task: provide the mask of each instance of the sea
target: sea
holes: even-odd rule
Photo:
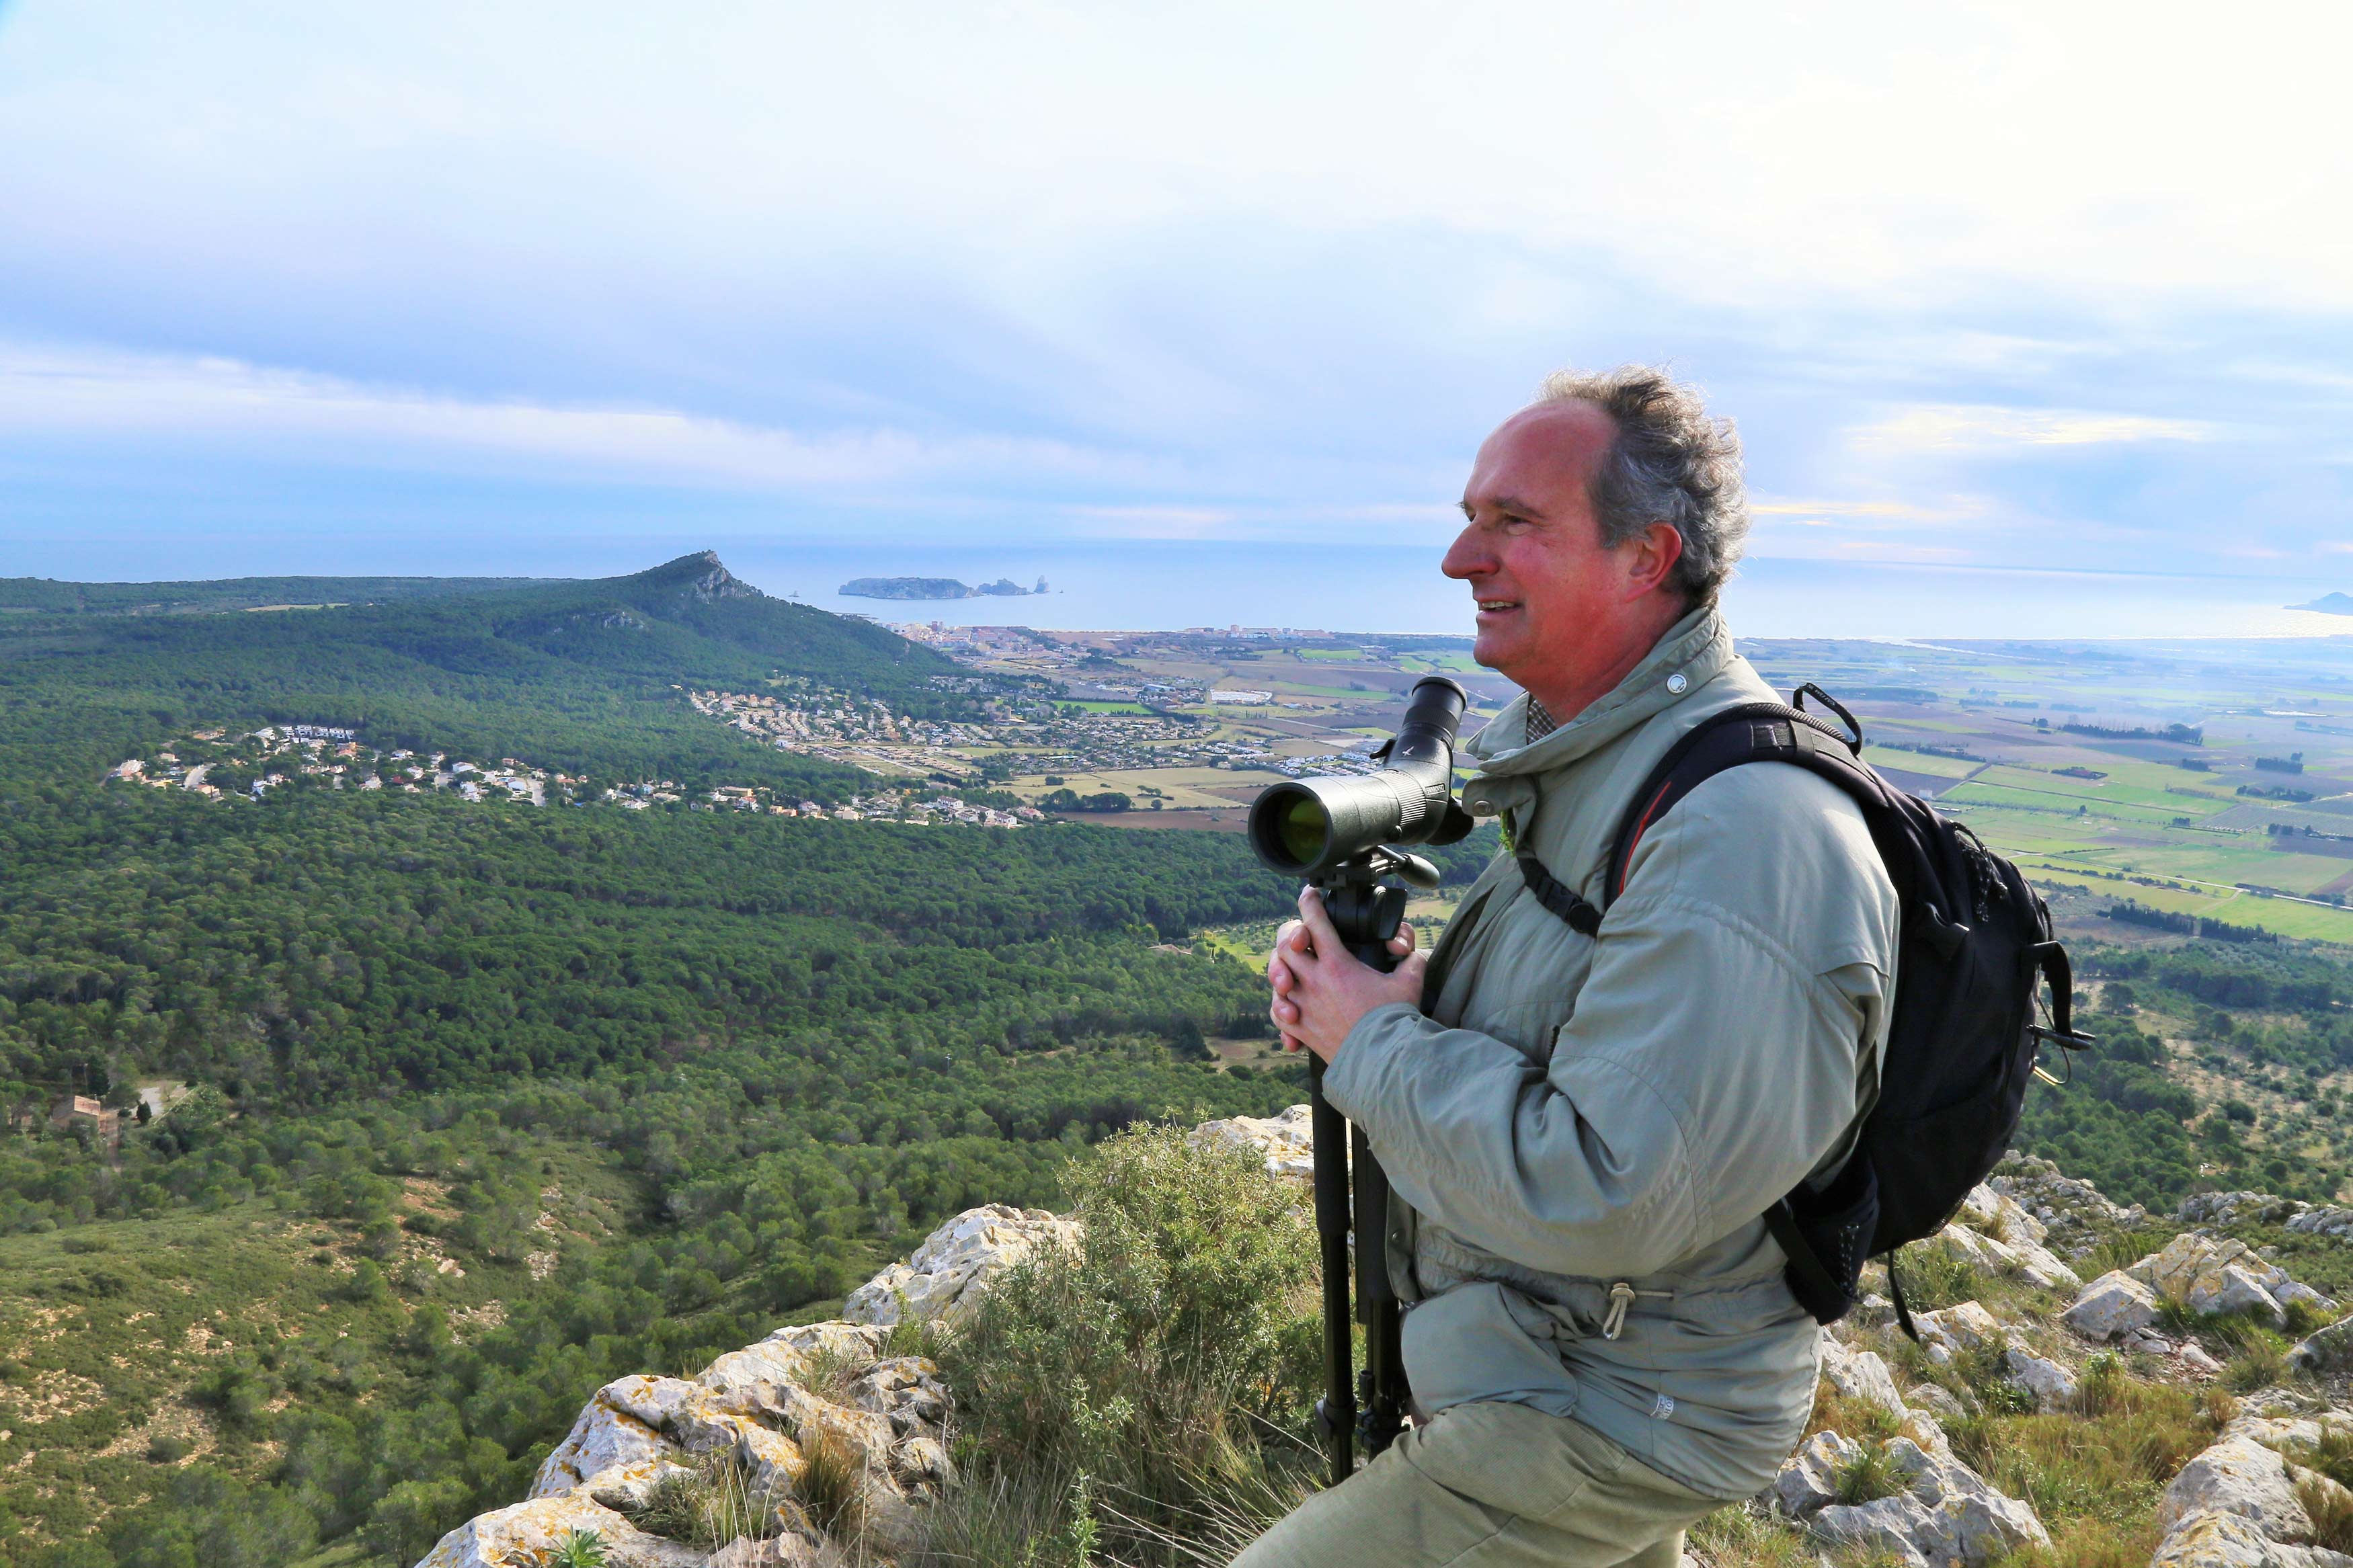
[[[1436,548],[1154,541],[1002,545],[820,544],[742,538],[715,542],[735,574],[776,595],[886,622],[1027,626],[1050,629],[1164,630],[1199,626],[1456,635],[1472,631],[1469,588],[1440,575]],[[2289,609],[2342,584],[2272,577],[1838,562],[1764,557],[1744,562],[1724,599],[1736,635],[1756,637],[1855,637],[1893,640],[1982,638],[2342,637],[2353,660],[2353,617]],[[883,601],[842,595],[838,590],[855,577],[941,576],[976,584],[1008,578],[1028,588],[1043,577],[1046,595],[940,601]]]

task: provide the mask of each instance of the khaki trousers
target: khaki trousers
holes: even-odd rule
[[[1686,1527],[1723,1505],[1654,1471],[1587,1426],[1514,1404],[1472,1403],[1443,1410],[1429,1424],[1416,1426],[1341,1486],[1321,1492],[1271,1527],[1237,1557],[1233,1568],[1677,1568]]]

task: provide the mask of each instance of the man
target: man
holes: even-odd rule
[[[1716,775],[1648,829],[1596,937],[1580,934],[1537,900],[1513,853],[1498,858],[1464,898],[1436,952],[1429,1015],[1419,956],[1382,975],[1347,954],[1311,891],[1270,960],[1273,1018],[1288,1041],[1326,1060],[1325,1095],[1366,1132],[1399,1199],[1388,1243],[1417,1423],[1388,1453],[1280,1522],[1237,1560],[1245,1566],[1514,1563],[1673,1568],[1687,1524],[1765,1486],[1804,1430],[1817,1376],[1818,1330],[1783,1282],[1784,1257],[1759,1217],[1786,1191],[1834,1175],[1873,1098],[1894,996],[1897,900],[1857,809],[1831,784],[1794,767],[1757,763]],[[1598,906],[1610,839],[1633,791],[1680,735],[1722,708],[1774,696],[1734,647],[1715,604],[1746,529],[1737,440],[1689,388],[1648,367],[1555,378],[1480,448],[1461,504],[1468,521],[1442,565],[1477,601],[1476,657],[1525,691],[1465,747],[1483,766],[1463,793],[1472,811],[1502,816],[1506,845]]]

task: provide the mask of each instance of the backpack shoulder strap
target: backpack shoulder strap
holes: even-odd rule
[[[1725,770],[1754,762],[1779,762],[1800,766],[1841,788],[1862,807],[1877,840],[1888,806],[1883,783],[1860,758],[1860,730],[1851,740],[1812,715],[1781,702],[1761,701],[1735,706],[1709,717],[1680,739],[1653,769],[1629,805],[1614,840],[1602,891],[1605,907],[1623,892],[1633,856],[1644,833],[1694,789]]]

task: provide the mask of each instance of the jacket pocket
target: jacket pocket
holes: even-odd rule
[[[1555,1415],[1567,1415],[1578,1402],[1579,1382],[1562,1362],[1556,1339],[1559,1325],[1546,1309],[1518,1290],[1491,1280],[1465,1284],[1423,1301],[1405,1315],[1402,1329],[1403,1357],[1417,1405],[1429,1415],[1459,1404],[1489,1401],[1525,1405]]]

